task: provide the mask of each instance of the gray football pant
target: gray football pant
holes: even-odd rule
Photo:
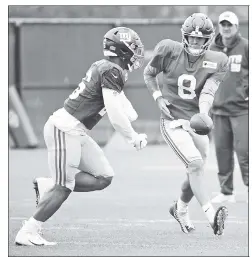
[[[248,166],[249,158],[249,149],[248,151],[249,143],[248,120],[248,114],[238,116],[231,116],[213,115],[214,127],[214,138],[218,168],[218,176],[222,194],[232,194],[233,190],[233,182],[234,160],[234,152],[236,152],[244,184],[247,186],[249,185],[249,164]]]
[[[79,134],[73,134],[61,131],[54,124],[50,118],[49,118],[44,127],[44,137],[48,152],[48,164],[53,179],[55,183],[73,190],[75,186],[75,175],[81,171],[86,172],[96,177],[102,176],[103,177],[114,177],[114,172],[102,149],[99,146],[86,132],[81,130]]]

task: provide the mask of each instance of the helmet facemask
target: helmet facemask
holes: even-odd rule
[[[132,53],[132,56],[130,57],[128,62],[127,65],[130,72],[134,69],[134,70],[138,69],[142,67],[144,63],[144,46],[142,45],[137,45],[133,43],[129,44],[128,42],[124,41],[123,42],[126,46]]]
[[[199,56],[205,53],[205,52],[210,46],[212,42],[214,35],[214,27],[212,22],[205,14],[201,13],[194,13],[185,20],[183,24],[181,29],[182,35],[182,40],[183,46],[186,52],[191,55],[195,56]],[[192,45],[189,43],[188,36],[193,37],[204,38],[205,40],[204,44],[200,46],[197,46],[193,44]]]
[[[209,49],[210,46],[212,42],[214,35],[214,33],[213,33],[209,35],[203,35],[202,32],[198,31],[197,32],[197,27],[195,32],[194,30],[192,33],[187,33],[182,30],[184,29],[181,29],[182,33],[182,41],[185,51],[189,54],[195,56],[199,56],[205,53],[206,50]],[[188,38],[189,36],[196,37],[204,38],[205,39],[205,43],[203,45],[196,49],[194,46],[189,44]]]

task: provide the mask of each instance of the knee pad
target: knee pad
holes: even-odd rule
[[[198,174],[203,172],[204,162],[202,159],[197,159],[199,160],[195,160],[189,163],[187,169],[187,171],[189,174],[194,173],[198,173]]]
[[[110,185],[112,181],[113,177],[114,176],[106,177],[101,176],[97,177],[99,184],[97,190],[102,190]]]

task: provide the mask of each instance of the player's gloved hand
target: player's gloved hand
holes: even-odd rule
[[[137,149],[135,150],[140,150],[144,148],[145,146],[146,148],[147,142],[147,135],[145,134],[136,134],[136,135],[132,141],[131,140],[131,144]]]
[[[161,96],[157,98],[156,101],[160,110],[171,120],[175,119],[174,118],[171,114],[168,108],[169,104],[170,105],[169,101]]]

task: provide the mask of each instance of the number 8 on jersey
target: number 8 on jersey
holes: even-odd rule
[[[181,98],[186,99],[193,99],[196,95],[195,91],[196,85],[196,78],[192,75],[184,74],[180,76],[179,75],[178,82],[178,94]],[[189,81],[190,85],[189,87],[184,86],[184,82],[186,81]],[[189,93],[189,95],[187,92],[187,95],[184,91],[190,92]]]

